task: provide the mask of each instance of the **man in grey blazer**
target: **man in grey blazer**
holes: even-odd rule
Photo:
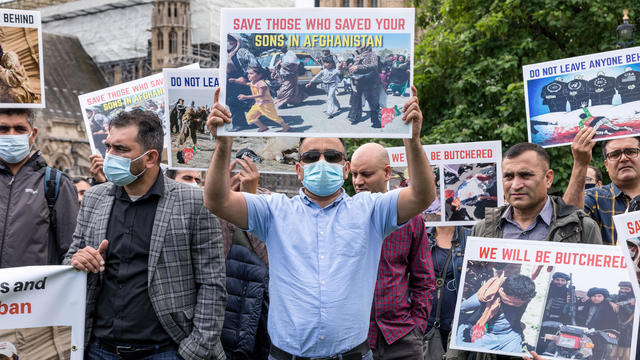
[[[225,270],[221,231],[218,220],[204,207],[202,190],[178,183],[162,175],[159,165],[163,146],[163,132],[160,119],[150,111],[134,110],[119,114],[111,123],[103,169],[108,182],[94,187],[86,192],[78,217],[78,223],[65,262],[88,273],[85,343],[85,359],[225,359],[220,339],[225,309]]]

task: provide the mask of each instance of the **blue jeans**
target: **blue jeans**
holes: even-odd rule
[[[362,358],[362,360],[373,360],[373,355],[371,350],[370,349]],[[269,355],[268,360],[276,360],[273,356]],[[342,360],[342,356],[340,355],[339,354],[339,359]]]
[[[99,344],[95,342],[91,342],[87,350],[85,355],[85,359],[90,360],[120,360],[120,357],[116,354],[108,351],[102,348]],[[171,350],[164,352],[155,354],[145,357],[139,358],[139,360],[184,360],[180,355],[178,355],[176,350]]]

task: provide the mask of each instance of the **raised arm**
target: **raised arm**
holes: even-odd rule
[[[244,197],[241,193],[231,191],[229,166],[233,140],[233,137],[217,137],[217,127],[231,122],[231,112],[218,102],[220,89],[217,89],[214,96],[214,106],[207,120],[207,124],[212,134],[216,135],[216,145],[214,153],[207,172],[204,195],[204,201],[205,207],[217,216],[243,229],[248,228],[248,219],[247,206]]]
[[[563,196],[563,200],[568,204],[574,205],[579,209],[584,209],[584,196],[585,180],[588,167],[592,157],[592,150],[596,143],[592,140],[596,132],[594,128],[590,128],[586,126],[579,130],[572,143],[571,148],[574,160],[571,176],[566,190]]]
[[[420,134],[423,118],[419,106],[416,87],[412,86],[411,88],[413,95],[403,106],[403,120],[407,123],[412,122],[412,138],[404,140],[405,150],[406,154],[410,180],[410,185],[402,190],[399,195],[398,202],[398,224],[403,224],[424,210],[432,203],[435,198],[435,186],[433,173],[425,154],[420,139]]]

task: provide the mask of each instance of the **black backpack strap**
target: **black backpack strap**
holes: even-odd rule
[[[57,226],[55,206],[59,192],[59,187],[62,174],[60,171],[54,168],[48,166],[45,168],[44,187],[44,192],[49,212],[49,231],[48,254],[48,264],[55,265],[60,264],[60,259],[57,250]]]

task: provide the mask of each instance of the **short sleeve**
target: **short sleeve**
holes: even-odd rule
[[[254,86],[257,88],[267,88],[268,86],[265,81],[261,80],[257,82]]]
[[[258,195],[242,192],[247,206],[248,228],[243,230],[251,232],[256,236],[266,242],[269,231],[269,226],[271,223],[271,213],[269,201],[272,197],[271,195]]]
[[[382,194],[372,194],[372,196],[379,195],[374,198],[374,207],[372,217],[372,219],[377,230],[382,236],[383,239],[396,229],[402,225],[397,223],[398,211],[398,202],[399,192],[403,189],[398,189]]]

